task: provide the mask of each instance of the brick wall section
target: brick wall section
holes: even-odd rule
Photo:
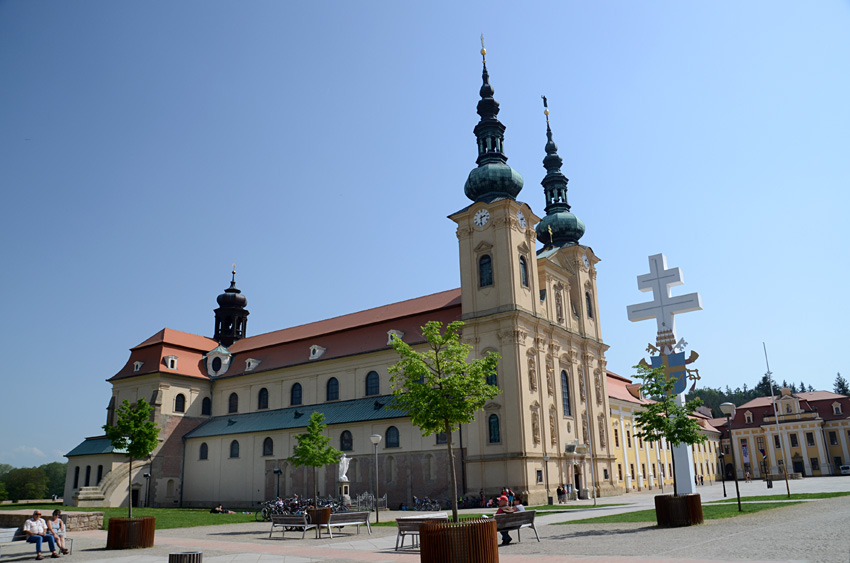
[[[90,530],[98,530],[103,528],[104,512],[63,512],[62,517],[66,525],[67,532]],[[26,520],[31,517],[33,511],[3,511],[0,515],[0,527],[10,528],[13,527],[22,527]]]

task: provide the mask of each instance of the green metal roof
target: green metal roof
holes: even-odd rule
[[[114,453],[123,454],[126,452],[114,448],[108,438],[104,437],[96,437],[92,438],[88,438],[65,455],[65,457]]]
[[[404,412],[392,407],[393,395],[385,395],[347,401],[299,406],[282,409],[240,414],[231,414],[212,418],[208,421],[186,434],[184,438],[196,438],[300,428],[306,427],[313,412],[319,412],[325,415],[324,422],[329,425],[354,423],[358,422],[407,417]]]

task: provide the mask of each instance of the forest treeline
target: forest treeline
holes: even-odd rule
[[[713,417],[723,417],[718,405],[725,402],[730,402],[738,406],[759,397],[767,397],[771,395],[770,383],[766,375],[751,389],[746,384],[733,390],[727,385],[723,391],[719,388],[698,388],[687,393],[686,399],[700,398],[711,411]],[[792,393],[816,391],[813,387],[802,380],[798,383],[782,381],[781,386],[777,381],[773,382],[773,395],[778,395],[781,388],[786,387],[790,388]],[[850,391],[847,380],[837,373],[832,392],[850,396]]]
[[[36,467],[28,468],[16,468],[8,464],[0,464],[0,500],[14,500],[41,499],[50,498],[54,493],[59,497],[63,496],[67,467],[67,463],[53,462]]]

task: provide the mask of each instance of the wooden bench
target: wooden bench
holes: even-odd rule
[[[3,546],[9,546],[16,542],[25,542],[27,537],[20,526],[17,528],[0,528],[0,556],[2,556],[2,550]],[[66,548],[69,550],[69,554],[72,553],[73,539],[66,536],[65,539]],[[44,542],[42,546],[42,551],[46,550],[48,546],[47,542]],[[26,544],[31,546],[33,544]]]
[[[370,535],[372,533],[369,518],[371,513],[368,511],[355,511],[351,512],[343,512],[331,513],[327,524],[321,524],[320,528],[326,528],[331,538],[333,538],[331,527],[335,527],[341,529],[343,526],[352,525],[357,525],[357,534],[359,534],[359,529],[361,525],[366,525]]]
[[[396,519],[398,531],[395,550],[398,551],[400,547],[404,547],[404,538],[409,535],[412,536],[412,547],[418,546],[418,542],[420,530],[420,526],[425,523],[438,522],[443,522],[448,520],[448,514],[444,512],[442,513],[435,513],[412,517],[401,517]]]
[[[540,539],[534,523],[535,510],[525,510],[525,511],[501,514],[496,514],[494,518],[497,524],[497,532],[517,530],[518,541],[521,541],[520,532],[520,528],[530,527],[535,533],[538,543]]]
[[[282,528],[282,537],[284,537],[286,531],[302,530],[302,539],[304,539],[307,530],[317,528],[317,525],[309,522],[309,516],[306,514],[298,515],[271,515],[272,523],[269,536],[270,539],[276,527]]]

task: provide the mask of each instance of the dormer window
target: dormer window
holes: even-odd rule
[[[140,361],[135,361],[134,363],[134,367],[133,372],[136,373],[140,371],[140,370],[144,364],[144,362]]]
[[[786,413],[789,413],[789,415],[792,411],[791,405],[790,404],[786,404]]]
[[[841,415],[842,413],[842,408],[840,403],[836,402],[832,404],[834,416],[835,415]]]
[[[388,338],[387,345],[392,345],[393,336],[402,340],[405,334],[402,330],[392,329],[387,332]]]
[[[253,371],[261,362],[260,360],[252,358],[250,358],[246,360],[246,366],[245,371]]]
[[[164,358],[166,368],[173,370],[177,369],[177,355],[169,355]]]
[[[205,356],[205,363],[207,372],[210,377],[215,377],[220,376],[227,372],[232,359],[232,356],[228,350],[224,347],[219,345]]]
[[[326,352],[327,348],[318,345],[314,345],[310,347],[309,360],[315,360],[319,358]]]
[[[753,422],[753,417],[751,412],[750,411],[746,411],[748,412],[745,412],[745,420],[747,424],[752,424]]]

